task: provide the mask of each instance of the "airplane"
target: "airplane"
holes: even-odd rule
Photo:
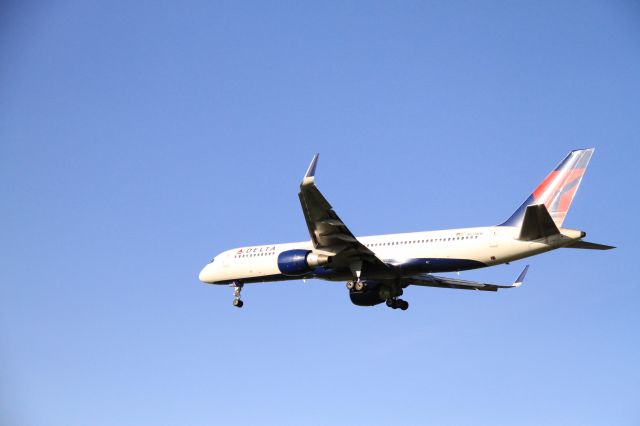
[[[233,306],[242,307],[241,291],[245,284],[287,280],[316,279],[347,282],[346,286],[352,303],[359,306],[372,306],[384,303],[390,308],[406,310],[410,303],[400,298],[408,285],[484,291],[517,288],[522,284],[529,267],[525,267],[514,282],[506,285],[472,281],[433,274],[469,270],[503,264],[560,248],[607,250],[616,247],[584,241],[586,234],[583,230],[563,228],[563,223],[594,151],[590,148],[571,151],[546,177],[508,219],[498,225],[492,226],[355,237],[315,185],[315,175],[319,154],[314,155],[300,185],[299,199],[310,236],[310,241],[240,247],[225,251],[214,257],[199,273],[199,281],[209,284],[229,285],[234,288]]]

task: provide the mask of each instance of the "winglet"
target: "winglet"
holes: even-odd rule
[[[521,286],[528,271],[529,267],[527,264],[516,280],[513,284],[512,286],[515,287],[519,287]]]
[[[320,154],[316,153],[311,161],[311,162],[309,166],[301,183],[301,187],[302,186],[312,185],[314,182],[315,173],[318,159],[319,155]]]

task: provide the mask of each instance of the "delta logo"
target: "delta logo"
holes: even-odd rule
[[[276,246],[260,246],[262,247],[257,247],[243,248],[239,249],[236,253],[236,255],[255,253],[273,252],[276,250]]]

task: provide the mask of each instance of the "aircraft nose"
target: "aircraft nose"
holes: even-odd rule
[[[200,272],[198,277],[201,282],[206,283],[211,281],[210,265],[205,265]]]

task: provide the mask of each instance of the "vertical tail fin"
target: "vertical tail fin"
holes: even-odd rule
[[[521,226],[527,207],[531,205],[540,204],[544,204],[557,227],[561,227],[563,223],[575,194],[578,189],[584,174],[594,151],[594,148],[590,148],[571,151],[563,161],[552,171],[547,176],[538,186],[529,197],[501,226]]]

